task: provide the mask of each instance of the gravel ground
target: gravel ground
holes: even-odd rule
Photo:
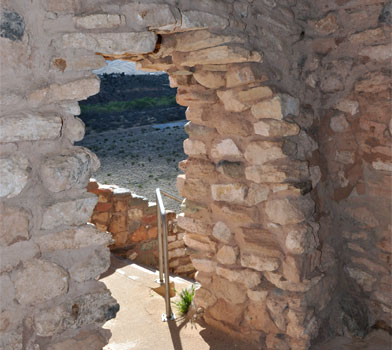
[[[103,184],[112,184],[129,189],[134,193],[146,197],[151,201],[155,201],[155,189],[158,187],[168,192],[179,196],[176,186],[176,176],[182,172],[178,167],[178,163],[186,158],[183,149],[183,141],[187,136],[183,127],[186,121],[181,121],[163,124],[114,130],[86,135],[79,145],[89,148],[96,153],[101,161],[101,168],[92,176],[99,182]],[[180,205],[171,199],[164,199],[166,208],[180,212]]]

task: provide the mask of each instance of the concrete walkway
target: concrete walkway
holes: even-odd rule
[[[154,282],[158,277],[158,273],[154,270],[144,268],[127,260],[121,260],[113,256],[110,269],[101,279],[111,291],[113,296],[120,303],[120,310],[115,318],[107,322],[103,327],[113,332],[109,343],[103,350],[205,350],[209,349],[218,350],[253,350],[262,349],[231,339],[226,335],[213,329],[202,323],[198,323],[177,316],[177,321],[167,322],[161,322],[161,316],[165,311],[165,305],[164,298],[151,289],[160,286]],[[391,350],[391,338],[385,331],[374,331],[367,336],[365,340],[353,340],[341,337],[333,339],[326,344],[321,344],[313,348],[313,350]],[[178,292],[185,288],[190,288],[192,282],[177,277],[172,279]],[[173,305],[173,312],[177,311]],[[173,301],[179,300],[176,296]]]

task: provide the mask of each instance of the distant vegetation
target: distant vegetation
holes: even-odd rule
[[[144,97],[136,99],[129,101],[111,101],[106,103],[98,104],[89,104],[81,105],[81,111],[88,114],[93,113],[121,113],[126,111],[137,110],[160,107],[167,107],[176,106],[176,97],[172,95],[173,96],[151,97]]]

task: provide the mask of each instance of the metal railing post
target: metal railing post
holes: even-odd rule
[[[157,226],[158,238],[159,258],[159,280],[156,281],[161,284],[162,286],[164,282],[163,277],[163,252],[162,231],[162,223],[158,199],[158,193],[156,193],[157,213]]]

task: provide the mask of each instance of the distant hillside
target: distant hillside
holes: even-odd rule
[[[185,108],[177,105],[175,100],[176,90],[169,87],[168,74],[152,75],[127,75],[122,73],[120,74],[104,74],[99,76],[101,80],[101,89],[99,94],[95,95],[80,103],[82,112],[80,117],[86,124],[87,133],[105,131],[150,124],[161,123],[185,119]]]

